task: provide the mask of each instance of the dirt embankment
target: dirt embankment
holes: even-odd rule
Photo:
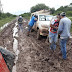
[[[13,30],[12,32],[14,25],[15,27],[15,24],[16,20],[12,21],[11,24],[10,22],[8,26],[3,29],[0,33],[0,46],[4,46],[3,47],[8,49],[9,50],[13,52],[13,48],[12,50],[13,46]]]

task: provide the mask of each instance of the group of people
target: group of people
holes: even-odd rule
[[[66,52],[67,54],[66,46],[68,39],[69,41],[70,35],[71,21],[70,19],[66,17],[66,13],[65,12],[61,12],[63,13],[57,15],[57,19],[56,19],[53,21],[52,22],[50,25],[49,33],[48,38],[49,36],[50,49],[54,51],[56,49],[56,45],[58,38],[59,36],[60,38],[60,43],[61,51],[63,59],[67,59]],[[38,19],[38,16],[37,15],[33,15],[31,18],[30,23],[29,21],[28,27],[27,36],[29,36],[29,34],[33,26]],[[19,24],[19,28],[20,26],[23,32],[23,27],[22,29],[20,22]],[[21,19],[20,20],[22,21],[22,17],[20,17]],[[19,22],[19,19],[18,20]]]
[[[27,36],[29,36],[29,34],[33,26],[38,19],[38,16],[33,14],[29,23],[28,26]],[[23,20],[22,16],[19,16],[18,21],[19,31],[20,29],[23,33]]]
[[[70,19],[66,17],[66,13],[65,12],[61,12],[63,13],[57,15],[57,19],[52,22],[50,26],[49,35],[50,49],[54,51],[56,49],[56,45],[58,37],[59,35],[60,39],[60,43],[61,51],[63,59],[67,59],[66,53],[67,53],[66,47],[67,41],[68,41],[70,37],[70,33],[71,21]]]

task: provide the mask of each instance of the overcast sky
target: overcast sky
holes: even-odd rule
[[[43,3],[51,8],[54,7],[56,9],[60,7],[61,6],[70,5],[68,4],[72,3],[72,0],[1,0],[1,2],[3,5],[3,11],[5,12],[9,12],[13,14],[17,14],[16,15],[26,12],[29,12],[31,7],[34,6],[39,3]]]

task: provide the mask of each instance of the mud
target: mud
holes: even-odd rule
[[[37,36],[36,38],[37,33],[35,31],[30,33],[30,36],[26,36],[27,28],[28,21],[27,19],[23,25],[24,29],[24,30],[23,34],[19,29],[18,33],[19,37],[17,38],[18,42],[18,48],[20,52],[18,56],[18,59],[16,65],[16,69],[17,67],[16,71],[19,72],[72,72],[72,39],[70,39],[70,40],[67,44],[67,60],[63,60],[61,55],[59,55],[60,51],[59,41],[57,44],[57,47],[55,51],[53,53],[49,48],[49,43],[46,43],[46,37],[42,37],[42,38],[41,40],[37,40]],[[12,30],[14,26],[14,23],[10,25],[6,28],[0,33],[0,46],[6,47],[6,48],[12,52],[13,52],[13,38],[12,34],[13,36],[13,32]]]
[[[26,36],[27,28],[27,23],[28,22],[24,23],[24,34],[22,34],[19,30],[19,41],[18,39],[19,43],[19,48],[20,52],[19,57],[17,64],[17,72],[71,72],[72,70],[72,40],[71,38],[67,45],[67,58],[68,58],[67,60],[63,60],[61,55],[59,55],[60,51],[60,47],[58,42],[57,45],[57,47],[55,51],[56,52],[52,52],[49,48],[49,43],[45,43],[46,41],[46,37],[42,37],[42,38],[41,40],[37,40],[36,35],[38,34],[35,32],[30,33],[30,36],[28,37]]]
[[[0,32],[0,46],[1,46],[13,52],[13,48],[12,50],[13,44],[13,35],[12,37],[13,31],[12,30],[15,24],[16,20],[13,21],[6,27]]]

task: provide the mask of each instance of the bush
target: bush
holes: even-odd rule
[[[13,17],[18,17],[15,15],[13,15]]]
[[[13,17],[11,16],[16,17],[16,15],[13,15],[9,13],[1,13],[0,11],[0,20],[8,17]]]
[[[62,12],[63,11],[57,11],[52,15],[56,15]]]
[[[44,9],[49,10],[49,7],[44,4],[38,4],[36,5],[31,7],[30,11],[31,13],[42,10]]]
[[[31,15],[31,13],[26,13],[19,15],[23,17],[25,17],[23,18],[29,19]]]
[[[67,11],[66,14],[68,16],[72,16],[72,11]]]
[[[71,24],[71,33],[72,31],[72,23]],[[72,18],[70,17],[68,18],[72,21]]]

